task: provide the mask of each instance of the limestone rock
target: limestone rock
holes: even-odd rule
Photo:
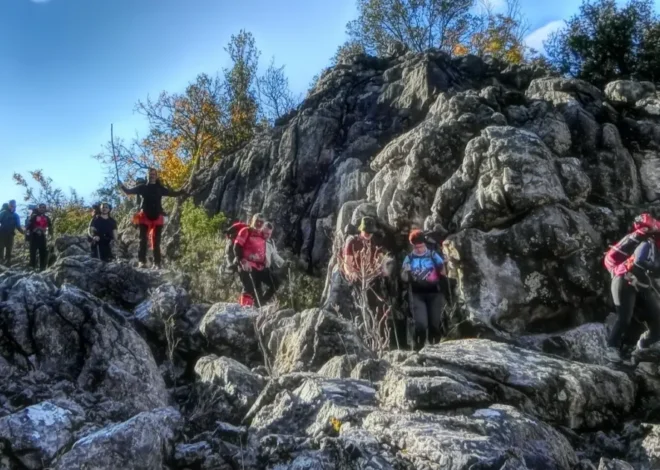
[[[71,449],[60,458],[54,467],[55,470],[66,470],[74,468],[94,468],[100,470],[120,468],[130,470],[161,470],[168,459],[173,449],[173,442],[181,425],[179,412],[171,408],[165,408],[147,412],[141,413],[126,422],[103,429],[76,442]]]
[[[426,468],[434,470],[467,470],[478,465],[488,468],[531,468],[561,470],[570,470],[578,462],[575,453],[566,439],[554,429],[523,414],[509,406],[497,405],[467,414],[460,414],[453,416],[424,413],[403,413],[397,414],[379,411],[371,414],[365,419],[364,428],[380,440],[387,440],[403,453],[405,459],[411,461],[416,468]]]

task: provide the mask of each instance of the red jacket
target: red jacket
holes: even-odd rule
[[[253,229],[249,227],[245,227],[239,231],[234,241],[235,244],[241,246],[243,250],[243,256],[241,261],[247,260],[252,269],[260,271],[264,269],[266,264],[266,241],[261,232]]]

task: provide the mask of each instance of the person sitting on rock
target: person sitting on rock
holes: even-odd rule
[[[130,195],[136,195],[141,198],[140,211],[133,220],[139,225],[140,237],[138,256],[140,267],[146,267],[147,245],[148,239],[153,250],[154,265],[158,270],[161,266],[161,252],[160,248],[162,232],[165,221],[162,200],[163,197],[176,197],[188,194],[185,190],[174,191],[161,184],[157,170],[151,167],[148,171],[148,181],[129,189],[120,183],[120,187],[125,194]]]
[[[401,277],[404,282],[408,283],[409,303],[415,327],[414,332],[414,347],[417,351],[423,347],[428,337],[429,343],[435,344],[441,340],[441,332],[442,318],[446,302],[441,290],[440,282],[444,276],[444,262],[441,256],[435,251],[431,250],[427,247],[425,234],[420,230],[412,230],[409,235],[409,241],[413,248],[412,252],[406,256],[403,263]]]
[[[660,339],[660,296],[654,284],[654,278],[660,277],[660,223],[647,214],[642,214],[636,218],[633,232],[627,235],[609,250],[604,262],[612,274],[611,289],[612,298],[616,309],[617,319],[609,335],[607,359],[612,362],[621,362],[620,351],[622,340],[630,325],[636,306],[644,308],[640,312],[644,317],[650,331],[640,337],[634,354],[648,347]],[[628,254],[634,247],[634,251],[630,257]]]
[[[39,204],[36,209],[32,213],[26,225],[26,235],[29,239],[30,264],[31,268],[35,269],[39,268],[40,272],[47,268],[48,261],[48,251],[47,238],[53,236],[51,219],[46,215],[47,209],[46,204]],[[37,251],[39,254],[39,263],[37,266]]]
[[[0,212],[0,263],[3,263],[6,267],[10,267],[15,234],[16,230],[17,231],[23,234],[25,233],[21,225],[19,216],[16,212],[16,200],[12,200],[7,204],[3,204],[2,210]]]
[[[94,216],[91,221],[89,227],[89,235],[92,239],[92,256],[99,259],[104,262],[108,262],[113,259],[111,243],[117,239],[117,222],[110,216],[111,208],[110,204],[105,202],[99,205],[99,214]]]
[[[260,307],[268,303],[271,299],[275,292],[270,272],[266,267],[267,260],[266,249],[266,240],[263,229],[266,222],[261,214],[255,214],[252,218],[249,226],[240,230],[234,241],[235,262],[239,265],[239,277],[243,286],[243,290],[239,299],[239,305],[252,307],[256,303]],[[265,293],[261,293],[263,286],[268,287]]]

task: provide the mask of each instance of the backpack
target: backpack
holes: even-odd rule
[[[413,257],[418,259],[425,258],[430,258],[434,268],[438,273],[439,269],[439,265],[435,262],[434,257],[436,254],[442,258],[442,255],[435,250],[428,248],[426,256],[416,256],[413,251],[407,255],[410,257],[411,265]],[[416,279],[411,272],[410,276],[412,281],[418,284],[422,285],[426,284],[428,285],[433,284],[438,286],[438,289],[440,289],[440,284],[441,278],[439,274],[437,275],[439,276],[437,282],[430,283],[424,279]]]
[[[233,224],[227,229],[224,232],[226,240],[224,258],[224,268],[231,272],[236,272],[237,268],[235,265],[234,241],[240,231],[245,228],[249,225],[241,221],[238,221]]]
[[[0,211],[0,232],[7,233],[13,233],[16,228],[16,220],[13,212],[7,209]]]
[[[648,238],[649,231],[660,231],[660,221],[656,220],[648,214],[642,214],[636,218],[633,225],[634,231],[626,235],[615,244],[606,252],[603,263],[605,267],[612,276],[620,276],[629,272],[633,265],[634,261],[633,255],[638,246]]]

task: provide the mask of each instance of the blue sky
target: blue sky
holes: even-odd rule
[[[322,69],[344,39],[345,24],[355,16],[355,0],[78,0],[0,0],[0,164],[0,201],[21,197],[20,191],[11,180],[12,173],[42,168],[62,188],[74,187],[84,196],[89,196],[102,180],[99,164],[91,158],[109,138],[110,124],[114,123],[116,135],[129,138],[146,129],[142,117],[133,113],[135,101],[163,91],[180,92],[199,72],[214,73],[229,64],[224,48],[232,34],[243,28],[254,33],[265,66],[273,55],[279,65],[284,63],[294,92],[305,92],[312,77]],[[530,44],[538,46],[545,34],[577,10],[577,0],[556,0],[552,2],[522,0],[523,10],[530,22]]]

